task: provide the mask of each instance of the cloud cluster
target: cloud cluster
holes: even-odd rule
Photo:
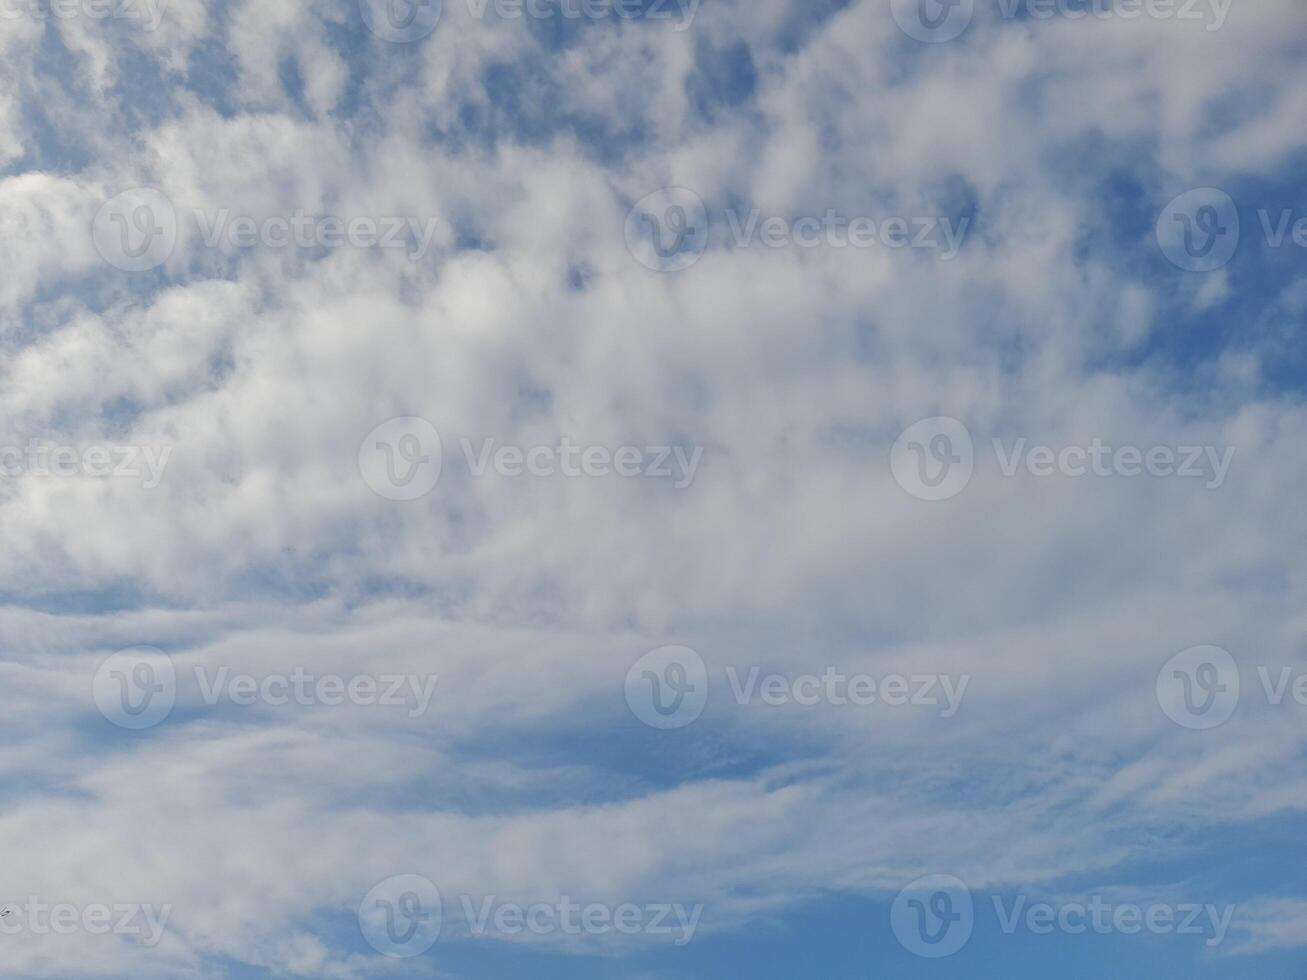
[[[1303,148],[1302,5],[1290,0],[1237,5],[1217,32],[1177,21],[1003,19],[985,5],[957,42],[922,45],[902,33],[884,3],[705,2],[690,22],[475,17],[473,4],[449,0],[431,36],[406,45],[382,41],[347,0],[272,4],[170,0],[153,31],[127,20],[0,23],[0,442],[169,447],[159,485],[87,475],[0,477],[0,665],[9,689],[0,838],[9,893],[59,901],[171,903],[163,943],[27,935],[0,945],[6,976],[221,976],[238,963],[270,975],[364,977],[386,967],[356,942],[347,921],[372,885],[394,873],[426,874],[450,895],[706,903],[705,930],[726,931],[829,889],[879,894],[937,870],[992,889],[1115,870],[1152,848],[1192,846],[1206,828],[1303,813],[1302,708],[1258,696],[1256,668],[1303,664],[1303,392],[1274,380],[1290,330],[1264,318],[1302,313],[1301,274],[1242,261],[1209,276],[1179,272],[1158,253],[1152,222],[1174,196],[1193,187],[1238,187],[1271,206]],[[416,719],[375,707],[208,707],[186,683],[167,722],[139,735],[107,727],[89,693],[99,663],[137,643],[165,649],[186,679],[190,669],[438,674],[433,710]],[[1030,479],[982,458],[964,493],[933,505],[906,495],[889,467],[890,446],[909,424],[938,415],[961,420],[979,442],[1235,447],[1220,488],[1173,479]],[[973,678],[957,716],[730,704],[723,669],[757,664],[785,671],[952,672]],[[765,216],[965,217],[970,231],[951,262],[915,248],[737,248],[725,231],[729,210]],[[698,447],[695,482],[477,473],[455,464],[459,439],[522,447]],[[689,643],[706,659],[715,697],[686,738],[642,730],[621,698],[627,667],[664,643]],[[1171,656],[1198,643],[1228,648],[1244,672],[1244,698],[1230,723],[1209,734],[1174,725],[1157,706],[1156,675]],[[248,219],[405,217],[435,230],[425,251],[207,238],[217,213]],[[653,273],[632,256],[624,231],[632,204],[667,186],[698,194],[712,227],[699,260],[680,273]],[[358,469],[367,434],[401,416],[427,419],[442,437],[446,461],[433,492],[409,502],[379,496]],[[106,200],[144,186],[168,201],[176,240],[149,270],[123,273],[92,230]],[[1256,950],[1303,945],[1298,899],[1270,896],[1242,933]],[[1248,329],[1191,336],[1216,315]]]

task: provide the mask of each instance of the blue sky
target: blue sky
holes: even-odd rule
[[[1307,958],[1304,575],[1307,261],[1307,16],[1298,0],[1109,3],[1105,0],[425,0],[71,0],[59,17],[42,1],[0,10],[0,660],[7,705],[0,727],[0,974],[21,978],[550,977],[651,980],[709,977],[1301,977]],[[632,924],[570,927],[568,903]],[[1112,910],[1102,930],[1073,928],[1094,905]]]

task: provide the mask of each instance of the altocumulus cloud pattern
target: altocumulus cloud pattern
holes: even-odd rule
[[[567,978],[1301,978],[1307,966],[1307,507],[1307,179],[1307,6],[1287,0],[0,0],[0,975],[17,978]]]

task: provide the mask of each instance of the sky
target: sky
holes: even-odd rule
[[[1307,7],[1296,0],[0,0],[0,954],[0,974],[16,978],[594,978],[1302,977],[1307,966],[1307,561],[1307,355]]]

